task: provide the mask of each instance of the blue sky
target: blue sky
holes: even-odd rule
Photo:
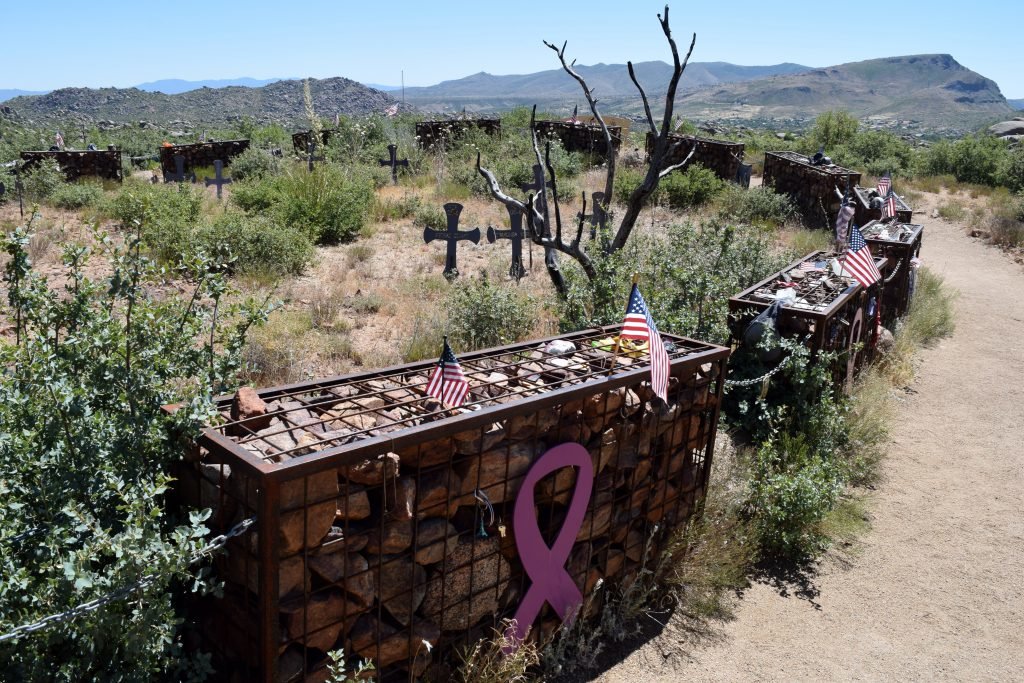
[[[656,19],[665,2],[585,0],[573,3],[531,0],[462,3],[397,0],[369,2],[181,0],[151,1],[6,0],[0,10],[0,22],[5,68],[0,74],[0,88],[42,90],[68,86],[125,86],[166,78],[200,79],[345,76],[365,83],[399,84],[403,70],[406,85],[428,85],[482,71],[498,74],[525,73],[557,67],[557,60],[540,41],[569,42],[568,53],[582,64],[670,59]],[[878,57],[925,53],[949,53],[966,66],[996,81],[1008,98],[1024,98],[1024,50],[1021,45],[1019,0],[978,0],[971,2],[904,0],[864,3],[724,1],[671,3],[672,27],[680,45],[697,32],[693,61],[725,61],[752,66],[790,61],[818,67]]]

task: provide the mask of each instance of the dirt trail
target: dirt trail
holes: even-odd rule
[[[823,561],[809,594],[800,595],[798,587],[780,588],[758,583],[746,591],[731,622],[711,625],[712,633],[697,639],[674,624],[597,679],[606,683],[635,683],[642,681],[941,680],[1024,680],[1024,270],[993,248],[966,236],[962,226],[926,217],[922,260],[959,292],[956,334],[922,353],[919,376],[900,407],[881,482],[869,506],[872,527],[862,539],[859,553],[848,564],[830,556]],[[938,199],[928,194],[922,207],[928,216]]]

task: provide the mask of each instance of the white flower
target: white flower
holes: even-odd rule
[[[426,648],[428,653],[430,653],[431,652],[433,648],[432,644],[428,641],[424,639],[420,640]]]

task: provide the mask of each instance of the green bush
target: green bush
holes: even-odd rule
[[[678,209],[687,209],[701,206],[708,202],[724,190],[725,183],[713,171],[698,164],[688,166],[684,172],[676,171],[663,178],[659,184],[667,199],[669,206]]]
[[[209,670],[208,659],[184,647],[178,611],[185,593],[209,588],[200,569],[190,570],[190,559],[204,543],[206,512],[181,515],[169,511],[165,499],[172,483],[171,467],[184,453],[176,434],[196,434],[201,423],[216,417],[211,397],[233,386],[246,330],[263,312],[226,305],[227,284],[203,259],[191,261],[194,297],[151,297],[147,291],[160,283],[160,272],[135,249],[104,241],[102,249],[109,257],[98,280],[88,275],[89,249],[69,244],[65,250],[65,271],[51,284],[33,270],[27,254],[30,232],[20,227],[5,240],[8,303],[3,317],[14,322],[13,342],[0,343],[0,364],[18,371],[0,373],[0,471],[0,634],[126,588],[131,592],[94,610],[0,645],[0,669],[5,680],[32,681],[122,680],[141,681],[188,680]],[[170,403],[181,407],[171,416],[162,407]],[[131,590],[145,576],[149,582]]]
[[[250,147],[231,160],[230,173],[232,180],[256,179],[279,174],[282,169],[283,163],[281,158],[271,155],[268,151],[254,147]]]
[[[776,444],[764,443],[752,459],[749,486],[748,509],[758,534],[763,556],[772,559],[799,561],[814,557],[827,546],[828,540],[820,525],[836,504],[843,485],[841,468],[828,457],[815,453],[801,436],[794,437],[784,436]]]
[[[1014,192],[1024,193],[1024,146],[1019,145],[1014,149],[1009,151],[999,163],[997,173],[997,178],[999,183]],[[1018,220],[1024,220],[1019,217]]]
[[[28,200],[36,202],[43,202],[47,200],[65,185],[64,176],[56,162],[52,159],[46,159],[34,165],[22,175],[24,191],[24,195]]]
[[[1006,169],[1010,167],[1010,151],[1004,140],[988,135],[972,135],[956,141],[941,140],[932,145],[924,155],[921,165],[921,171],[930,175],[952,174],[958,181],[984,185],[996,185],[1001,181]]]
[[[480,281],[460,281],[453,288],[445,303],[449,321],[448,331],[453,346],[458,352],[512,343],[530,334],[538,320],[538,305],[535,299],[512,285],[495,284],[485,275]]]
[[[86,180],[75,183],[62,184],[50,195],[49,202],[55,207],[72,210],[98,204],[103,198],[103,186],[99,183]]]
[[[374,202],[374,187],[371,174],[361,167],[344,168],[332,163],[321,163],[310,173],[305,167],[293,166],[280,175],[241,183],[233,188],[232,201],[249,213],[270,212],[276,220],[288,227],[304,232],[311,241],[320,244],[331,244],[351,240],[358,236],[369,218]]]
[[[613,192],[615,201],[622,204],[626,203],[632,193],[645,177],[647,170],[646,166],[639,167],[617,166],[615,174]],[[660,202],[664,193],[664,182],[662,182],[646,200],[648,204],[656,204]]]
[[[196,232],[191,249],[183,250],[187,253],[197,248],[211,254],[228,252],[234,260],[233,268],[235,272],[266,277],[302,273],[310,263],[315,253],[314,246],[305,233],[282,225],[269,216],[249,215],[237,212],[228,212],[215,217],[211,224],[200,227]]]
[[[437,230],[444,230],[447,225],[447,218],[444,209],[434,204],[423,204],[417,208],[413,220],[415,227],[428,227]]]
[[[718,213],[724,219],[746,224],[779,227],[799,216],[797,210],[790,197],[774,192],[770,187],[758,187],[747,189],[731,184],[727,184],[717,198]]]
[[[834,149],[850,142],[856,137],[859,126],[859,120],[846,111],[828,111],[819,115],[806,137],[805,146],[805,152],[813,153],[824,147],[825,153],[831,156]]]

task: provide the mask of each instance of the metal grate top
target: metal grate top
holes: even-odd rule
[[[869,240],[902,243],[913,243],[922,230],[924,226],[916,224],[894,223],[885,223],[878,221],[872,221],[861,229],[865,238]]]
[[[779,292],[785,289],[795,289],[797,298],[786,303],[786,308],[819,312],[826,310],[848,292],[861,286],[852,277],[836,275],[832,268],[833,262],[842,256],[836,253],[820,251],[813,253],[802,259],[791,264],[774,276],[733,298],[763,305],[775,300]],[[885,257],[875,257],[876,266],[880,268],[886,263]],[[805,268],[803,264],[812,264],[811,268]]]
[[[840,176],[846,176],[852,174],[859,176],[859,173],[834,164],[832,165],[815,165],[811,163],[811,158],[800,153],[789,151],[776,151],[772,152],[766,152],[766,156],[770,155],[808,168],[824,174]]]
[[[393,438],[401,430],[568,387],[599,381],[643,367],[649,362],[647,351],[621,351],[611,369],[612,354],[605,341],[619,331],[619,326],[577,332],[531,343],[485,350],[460,356],[460,363],[470,384],[470,393],[461,409],[447,409],[424,392],[436,361],[422,362],[365,374],[338,377],[259,391],[261,398],[268,403],[267,415],[232,420],[232,397],[220,397],[218,405],[223,421],[211,429],[266,463],[276,463],[385,434]],[[699,360],[702,355],[722,353],[720,347],[663,333],[671,361]],[[555,340],[571,341],[577,350],[559,355],[546,347]]]

